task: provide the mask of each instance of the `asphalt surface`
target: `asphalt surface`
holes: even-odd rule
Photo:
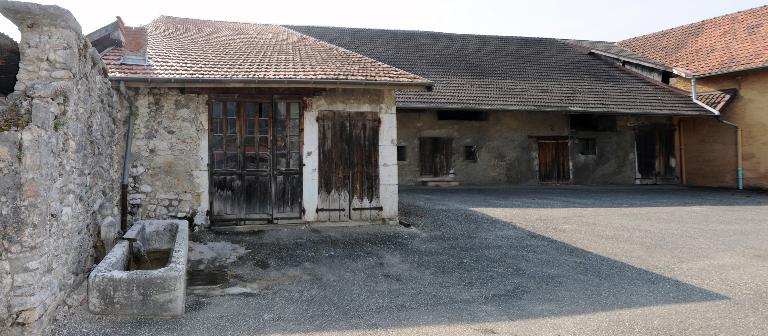
[[[192,281],[199,286],[189,288],[186,314],[180,319],[165,320],[108,318],[90,315],[83,307],[74,309],[56,323],[56,335],[234,335],[289,334],[357,335],[364,334],[409,335],[605,335],[628,334],[661,335],[768,335],[768,194],[673,187],[638,186],[634,187],[503,187],[400,190],[401,219],[412,227],[380,226],[282,230],[251,234],[194,233],[195,248],[208,248],[193,254],[209,259],[191,261]]]

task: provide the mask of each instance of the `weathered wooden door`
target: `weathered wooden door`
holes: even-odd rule
[[[236,226],[277,222],[288,219],[301,219],[301,145],[300,141],[301,127],[300,122],[301,106],[299,101],[210,101],[210,127],[209,140],[210,170],[210,193],[211,221],[213,226]]]
[[[675,146],[675,129],[667,125],[653,125],[636,129],[636,136],[637,168],[638,180],[642,183],[673,183],[677,181],[676,177]]]
[[[539,181],[546,183],[566,183],[570,182],[570,167],[568,139],[563,139],[545,140],[539,139],[538,144]]]
[[[441,137],[421,137],[419,140],[419,152],[420,176],[436,177],[440,177],[449,175],[452,165],[452,139]]]
[[[380,220],[382,208],[379,196],[379,135],[380,121],[376,112],[353,112],[323,111],[318,115],[319,137],[319,187],[317,215],[319,221],[371,221]]]

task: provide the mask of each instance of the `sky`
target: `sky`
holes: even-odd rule
[[[539,0],[533,1],[473,0],[469,1],[443,0],[387,0],[383,1],[317,0],[286,0],[252,1],[218,0],[214,1],[136,0],[111,2],[84,0],[37,0],[38,3],[55,4],[70,10],[80,23],[85,35],[113,21],[120,15],[128,26],[143,25],[160,15],[244,22],[307,25],[423,30],[460,33],[586,39],[593,40],[616,41],[767,4],[768,0],[571,0]],[[19,32],[6,18],[0,18],[0,31],[18,40]]]

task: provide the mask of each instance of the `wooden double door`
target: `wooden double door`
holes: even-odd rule
[[[318,116],[319,160],[318,172],[319,176],[317,217],[318,221],[336,222],[355,221],[376,221],[381,219],[383,209],[380,198],[379,151],[379,141],[380,119],[376,112],[321,111]]]
[[[635,138],[636,142],[637,162],[637,182],[647,184],[658,184],[677,183],[676,161],[675,154],[675,128],[670,125],[660,124],[640,127],[636,131]]]
[[[300,100],[282,100],[274,98],[257,100],[209,100],[209,133],[210,219],[213,226],[239,226],[298,221],[302,219],[302,162],[301,158],[302,138],[302,105]]]

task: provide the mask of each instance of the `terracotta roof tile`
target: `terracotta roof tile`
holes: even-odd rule
[[[674,28],[618,42],[618,45],[672,67],[682,68],[690,71],[697,75],[715,74],[768,66],[768,5],[752,9],[726,15]]]
[[[711,107],[719,111],[722,111],[724,107],[728,105],[733,99],[737,93],[737,89],[733,88],[731,89],[725,89],[716,91],[706,92],[702,92],[697,94],[697,99]]]
[[[437,32],[352,28],[301,26],[290,26],[292,29],[381,61],[432,80],[434,84],[432,92],[397,92],[397,105],[401,108],[525,110],[536,111],[548,110],[583,113],[686,115],[713,115],[694,103],[686,92],[656,82],[608,62],[588,52],[556,39],[443,33]]]
[[[146,26],[148,65],[138,65],[120,64],[126,49],[116,48],[104,52],[103,59],[108,66],[110,78],[138,77],[143,78],[214,79],[249,79],[365,81],[397,83],[422,85],[430,83],[426,79],[380,62],[277,25],[242,23],[190,19],[161,16]]]

